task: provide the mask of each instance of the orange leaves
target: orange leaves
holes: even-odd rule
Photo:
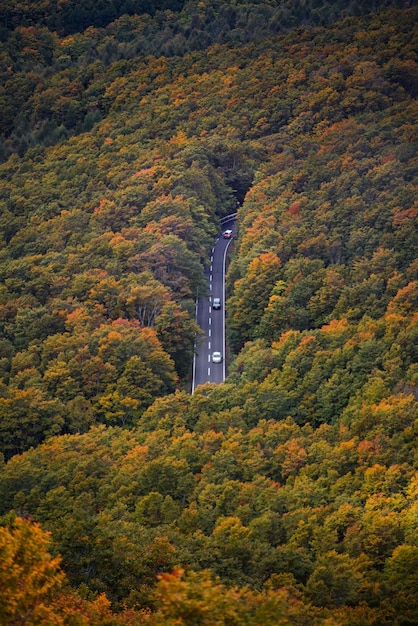
[[[262,253],[257,257],[252,260],[249,265],[249,281],[253,277],[258,277],[263,274],[267,275],[268,274],[277,272],[281,265],[280,259],[275,252],[269,251],[271,252]]]
[[[94,213],[98,214],[102,213],[105,207],[107,207],[106,208],[110,206],[113,208],[114,208],[114,203],[109,201],[110,200],[105,199],[101,198],[103,199],[100,199],[99,204],[98,206],[94,208]]]
[[[272,215],[268,215],[266,210],[262,210],[252,221],[252,225],[247,228],[243,234],[240,244],[241,253],[244,254],[252,248],[258,241],[262,240],[265,236],[269,236],[277,227],[277,219]]]
[[[12,528],[0,527],[0,614],[6,623],[27,623],[62,624],[62,620],[52,621],[54,612],[50,607],[51,601],[63,585],[65,576],[59,567],[60,557],[53,558],[47,551],[50,541],[48,534],[44,533],[38,524],[33,525],[17,517]]]
[[[158,167],[154,166],[148,166],[150,167],[145,167],[135,172],[134,177],[150,176],[156,173]]]
[[[336,319],[331,320],[329,324],[326,324],[321,327],[321,331],[326,333],[337,334],[341,334],[346,333],[349,329],[349,324],[346,318]]]
[[[279,446],[275,451],[275,458],[277,462],[279,471],[280,471],[284,479],[290,476],[294,476],[299,473],[299,471],[306,463],[308,459],[307,453],[304,447],[300,445],[296,439],[292,439],[287,442]]]
[[[398,291],[396,295],[389,304],[388,309],[389,313],[405,315],[413,315],[418,309],[418,281],[412,281]],[[414,323],[412,318],[411,322]]]
[[[403,210],[397,207],[398,210],[394,213],[393,218],[393,226],[396,228],[408,224],[409,220],[413,221],[417,219],[418,215],[418,206],[411,206],[410,208]]]

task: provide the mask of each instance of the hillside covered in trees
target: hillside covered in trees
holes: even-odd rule
[[[52,1],[26,3],[9,0],[0,8],[0,224],[0,618],[7,624],[120,625],[412,626],[418,622],[417,323],[418,288],[416,176],[417,170],[417,9],[414,2],[244,2]],[[190,396],[190,371],[199,330],[194,317],[196,296],[206,289],[204,270],[221,218],[239,209],[227,278],[228,377],[223,384],[201,386]]]

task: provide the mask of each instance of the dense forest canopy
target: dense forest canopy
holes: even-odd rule
[[[0,223],[0,614],[8,623],[49,624],[251,625],[410,626],[418,622],[417,398],[418,290],[416,175],[417,121],[417,10],[414,2],[313,1],[157,2],[130,0],[91,3],[68,0],[61,2],[3,2],[0,11]],[[227,277],[228,376],[224,384],[201,386],[190,396],[190,370],[200,331],[194,318],[196,296],[206,291],[205,265],[222,217],[239,210]]]

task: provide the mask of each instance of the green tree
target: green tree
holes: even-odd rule
[[[164,349],[172,358],[176,366],[176,370],[181,378],[186,378],[190,371],[191,365],[193,361],[194,345],[198,336],[201,332],[196,322],[192,319],[187,311],[179,307],[176,303],[171,301],[164,305],[155,321],[155,328],[158,337]]]
[[[418,547],[409,545],[399,545],[393,552],[390,558],[386,562],[384,572],[384,583],[387,587],[389,596],[385,603],[387,607],[393,610],[395,619],[397,619],[399,624],[403,626],[412,625],[418,619]]]
[[[346,604],[350,605],[358,602],[361,596],[362,584],[367,572],[368,560],[363,558],[352,559],[346,554],[342,555],[333,550],[319,557],[315,568],[308,580],[306,584],[306,592],[315,605],[327,607],[339,607]]]
[[[64,423],[63,414],[65,409],[59,400],[50,400],[42,390],[32,387],[22,390],[12,388],[6,397],[0,398],[0,431],[2,435],[2,452],[8,458],[14,454],[18,453],[30,446],[36,446],[47,436],[51,436],[60,432]]]
[[[281,261],[275,252],[268,252],[254,258],[249,264],[245,276],[235,283],[233,295],[229,301],[230,318],[229,325],[232,344],[235,350],[241,347],[246,340],[253,339],[256,335],[256,330],[264,310],[268,304],[271,291],[276,284],[280,276]]]

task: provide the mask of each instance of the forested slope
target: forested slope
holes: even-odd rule
[[[209,3],[161,4],[153,15],[135,15],[146,3],[110,3],[115,14],[106,15],[101,3],[64,28],[60,11],[73,11],[77,2],[60,3],[55,14],[7,2],[1,49],[3,134],[0,194],[2,243],[0,257],[0,441],[5,460],[0,472],[0,549],[2,556],[0,609],[10,622],[29,610],[33,623],[86,624],[301,624],[405,626],[417,623],[417,298],[416,116],[417,68],[416,9],[410,7],[367,13],[363,3]],[[221,218],[238,207],[238,231],[227,276],[227,328],[231,369],[225,383],[187,393],[194,342],[199,330],[194,320],[194,299],[205,288],[204,266]],[[24,576],[37,568],[39,579]]]

